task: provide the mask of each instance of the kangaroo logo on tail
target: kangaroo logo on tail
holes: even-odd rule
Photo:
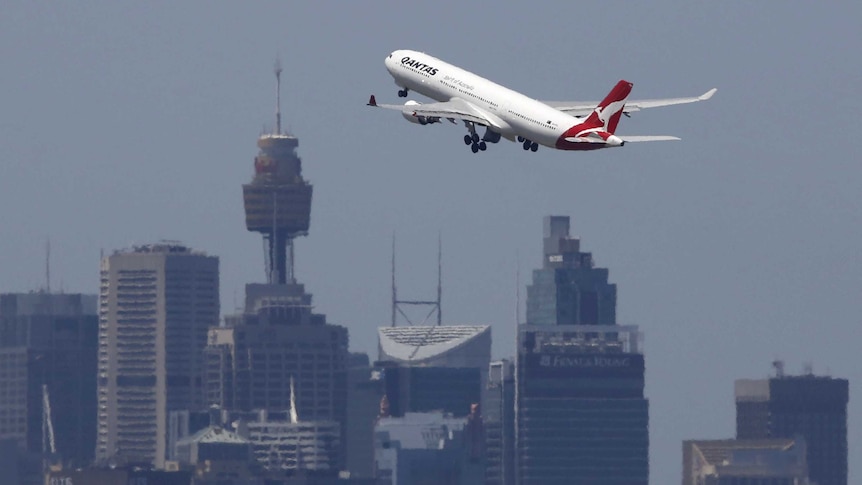
[[[612,134],[615,132],[624,108],[626,98],[631,91],[633,84],[624,80],[620,80],[605,98],[584,121],[578,125],[579,131],[582,132],[587,130],[594,131],[603,131]]]

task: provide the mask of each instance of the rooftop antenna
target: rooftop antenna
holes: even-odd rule
[[[393,232],[392,249],[392,314],[391,327],[397,326],[397,314],[401,314],[410,325],[415,325],[408,315],[402,310],[401,305],[422,306],[427,306],[431,309],[422,321],[417,325],[424,325],[436,311],[437,315],[437,325],[442,326],[441,306],[442,284],[442,246],[441,237],[438,241],[438,279],[437,298],[434,300],[399,300],[397,297],[395,274],[395,236]]]
[[[784,369],[784,363],[781,359],[777,359],[772,362],[772,366],[775,368],[776,372],[776,377],[781,378],[783,378],[785,374]]]
[[[442,255],[442,236],[441,231],[438,231],[438,274],[437,297],[437,325],[440,326],[442,325]]]
[[[49,295],[51,293],[50,280],[50,238],[48,238],[46,244],[46,258],[45,262],[46,274],[46,291]]]
[[[515,318],[516,328],[520,323],[519,318],[520,320],[520,263],[519,254],[516,250],[516,313]]]
[[[397,300],[396,281],[395,272],[395,233],[393,230],[392,241],[392,247],[391,270],[391,281],[392,303],[391,326],[394,327],[396,326],[396,322]]]
[[[280,98],[280,77],[283,70],[281,64],[280,59],[277,58],[274,67],[274,72],[276,77],[277,83],[277,95],[276,118],[276,135],[282,135],[281,126],[281,121]]]

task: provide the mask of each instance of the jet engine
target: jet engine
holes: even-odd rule
[[[413,100],[409,100],[404,104],[404,108],[402,110],[402,115],[408,122],[424,125],[436,123],[440,123],[440,117],[434,117],[416,116],[414,107],[420,106],[422,104]]]

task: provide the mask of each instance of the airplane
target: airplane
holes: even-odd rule
[[[562,150],[591,150],[622,146],[629,142],[680,140],[672,136],[628,136],[615,134],[621,116],[649,108],[709,100],[718,89],[714,88],[699,96],[675,98],[626,101],[633,84],[621,79],[601,102],[552,102],[536,100],[424,53],[411,50],[397,50],[386,56],[385,66],[399,88],[398,95],[403,98],[413,91],[435,100],[425,104],[410,99],[404,104],[378,104],[374,95],[369,98],[368,106],[401,111],[403,117],[408,121],[422,125],[440,123],[444,118],[454,124],[461,119],[468,130],[463,142],[470,146],[473,153],[487,150],[487,143],[497,143],[503,138],[521,143],[524,150],[537,151],[539,145]],[[486,127],[483,136],[477,133],[477,126]]]

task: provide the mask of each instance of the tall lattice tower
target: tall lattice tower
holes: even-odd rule
[[[267,280],[271,284],[295,283],[293,257],[293,241],[295,237],[306,235],[309,228],[312,193],[312,185],[303,179],[301,160],[296,153],[299,139],[282,131],[280,105],[280,77],[282,70],[280,64],[276,62],[275,71],[277,83],[276,126],[274,133],[262,135],[256,142],[260,151],[254,160],[255,173],[251,183],[243,185],[244,204],[247,230],[262,233],[264,239]]]

